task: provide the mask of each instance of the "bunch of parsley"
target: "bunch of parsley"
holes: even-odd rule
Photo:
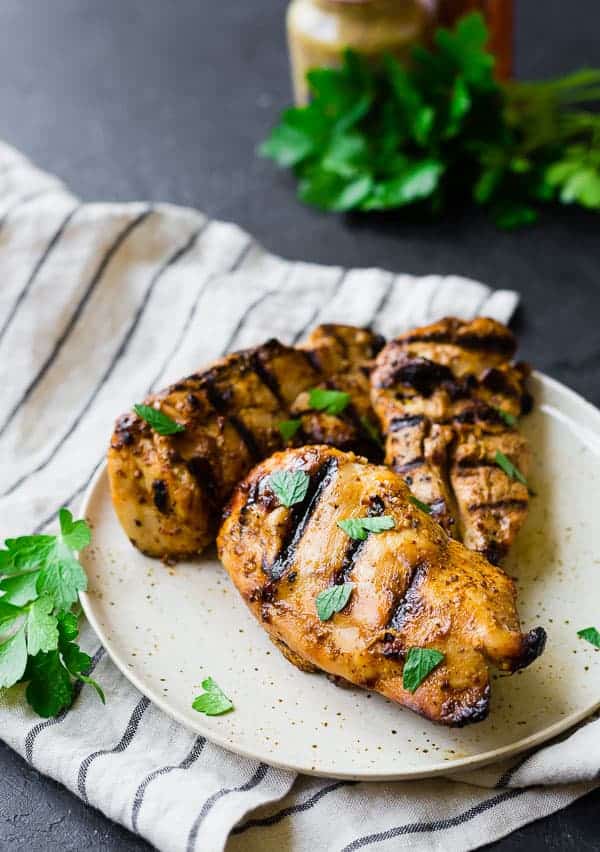
[[[60,530],[58,535],[34,535],[5,540],[5,550],[0,550],[0,689],[26,682],[26,700],[41,717],[53,717],[72,704],[74,696],[74,681],[78,680],[93,686],[104,703],[104,696],[100,686],[87,675],[92,659],[80,649],[76,642],[79,631],[77,614],[72,611],[80,592],[87,588],[86,574],[76,558],[76,553],[89,545],[91,538],[90,530],[85,520],[74,521],[68,509],[61,509],[59,514]]]
[[[375,211],[417,205],[432,216],[470,199],[486,208],[500,227],[510,228],[533,222],[537,218],[539,203],[557,200],[600,210],[600,115],[574,107],[600,98],[600,71],[581,71],[556,81],[501,84],[494,79],[494,58],[486,49],[488,33],[482,17],[476,13],[463,18],[453,31],[438,29],[432,49],[414,47],[410,67],[405,68],[389,55],[377,70],[355,53],[347,50],[341,69],[316,68],[307,74],[312,97],[307,107],[288,109],[259,152],[284,167],[293,169],[299,181],[298,197],[305,202],[328,211]]]

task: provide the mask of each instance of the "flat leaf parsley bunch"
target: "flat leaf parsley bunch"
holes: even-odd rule
[[[76,553],[89,545],[91,538],[90,529],[84,520],[75,521],[67,508],[59,512],[60,531],[58,535],[32,535],[6,540],[4,550],[0,550],[0,689],[10,687],[17,683],[27,683],[26,698],[36,713],[44,717],[54,716],[71,705],[74,697],[74,681],[78,680],[92,685],[104,703],[104,696],[100,686],[86,675],[91,665],[91,658],[81,650],[76,642],[79,633],[78,614],[72,611],[80,592],[87,588],[86,574],[76,558]]]
[[[510,229],[536,220],[539,203],[556,200],[600,210],[600,115],[574,106],[600,99],[600,71],[584,70],[554,81],[500,84],[493,78],[494,58],[486,49],[488,34],[483,18],[477,13],[463,18],[454,30],[438,29],[432,50],[415,46],[410,67],[405,68],[389,55],[377,71],[356,53],[347,50],[342,69],[317,68],[307,73],[312,99],[307,107],[288,109],[259,152],[282,166],[293,169],[299,181],[298,194],[302,201],[328,211],[375,211],[417,205],[430,216],[470,199],[488,210],[498,226]]]

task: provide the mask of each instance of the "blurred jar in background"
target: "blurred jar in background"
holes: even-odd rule
[[[305,72],[316,67],[331,67],[339,64],[343,50],[349,47],[375,61],[388,52],[402,61],[408,60],[413,43],[428,43],[435,27],[440,24],[451,26],[464,14],[476,10],[484,12],[490,31],[490,47],[496,53],[498,61],[498,76],[505,77],[510,75],[512,55],[512,12],[513,0],[290,0],[287,16],[287,28],[295,99],[298,104],[305,104],[309,96]]]
[[[305,104],[308,98],[308,89],[306,83],[306,71],[316,67],[328,67],[338,65],[344,48],[350,47],[369,58],[376,59],[386,53],[391,53],[402,61],[406,60],[414,43],[428,41],[435,20],[432,11],[432,4],[421,0],[292,0],[288,8],[287,25],[295,99],[298,104]]]

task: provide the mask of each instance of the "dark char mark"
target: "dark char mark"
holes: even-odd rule
[[[466,725],[482,721],[488,716],[490,707],[490,696],[491,692],[490,685],[486,684],[482,691],[481,697],[471,704],[462,704],[455,699],[451,699],[445,702],[442,706],[442,720],[453,727],[460,728]]]
[[[425,463],[424,457],[419,457],[401,465],[396,465],[394,461],[393,465],[393,469],[398,473],[402,474],[408,471],[413,470],[421,466]]]
[[[241,420],[231,414],[228,419],[231,424],[235,429],[245,445],[250,455],[254,460],[258,460],[262,458],[262,455],[253,435],[251,431]]]
[[[152,485],[153,497],[153,501],[157,509],[163,514],[168,514],[169,510],[169,494],[166,482],[158,479],[153,481]]]
[[[347,546],[341,566],[335,573],[334,578],[334,585],[340,585],[348,581],[348,579],[358,555],[366,544],[368,539],[362,540],[350,539]],[[384,515],[385,505],[382,499],[379,495],[375,495],[370,498],[370,505],[366,516],[373,517]]]
[[[301,502],[291,507],[287,533],[283,540],[281,549],[270,566],[263,566],[263,570],[270,576],[271,580],[278,581],[294,560],[296,550],[301,540],[309,522],[325,490],[331,482],[338,467],[338,462],[336,458],[331,458],[310,476],[310,482],[305,499]]]
[[[425,358],[407,358],[403,356],[393,363],[390,370],[380,383],[380,387],[389,387],[398,383],[410,386],[420,395],[427,398],[431,396],[438,386],[445,382],[454,383],[454,377],[452,371],[446,366],[438,364]]]
[[[389,622],[388,627],[395,630],[400,630],[408,619],[418,611],[419,605],[419,588],[427,573],[427,568],[426,564],[422,562],[418,562],[413,568],[407,587],[401,600],[398,602]],[[394,656],[396,651],[392,648],[386,654],[386,648],[384,648],[384,656]]]
[[[262,346],[254,351],[250,356],[250,363],[253,370],[259,379],[268,389],[278,401],[280,405],[285,406],[285,402],[282,397],[278,381],[276,377],[268,368],[264,362],[262,356],[265,353],[282,348],[277,340],[273,339],[268,341]]]
[[[480,503],[473,503],[468,506],[468,511],[472,512],[476,511],[485,510],[491,511],[498,510],[504,510],[508,511],[513,510],[526,509],[529,501],[521,499],[505,499],[496,501]]]
[[[408,415],[403,417],[393,417],[390,421],[388,428],[388,432],[395,432],[418,425],[424,421],[424,415]]]
[[[468,350],[480,350],[500,353],[510,357],[515,353],[515,341],[511,334],[501,335],[493,334],[487,335],[465,334],[458,336],[445,332],[422,334],[417,333],[405,338],[403,342],[412,343],[428,343],[451,344]]]
[[[219,491],[210,462],[207,458],[200,456],[195,456],[186,461],[186,467],[192,476],[204,493],[209,502],[214,506],[219,505]]]

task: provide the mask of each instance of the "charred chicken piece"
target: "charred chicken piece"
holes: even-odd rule
[[[509,672],[528,666],[543,650],[546,635],[541,628],[522,634],[515,604],[515,583],[501,570],[447,536],[441,526],[410,502],[410,492],[401,477],[387,467],[370,464],[367,460],[323,445],[279,452],[257,466],[235,490],[217,540],[220,559],[250,609],[286,657],[304,670],[319,669],[332,676],[377,692],[439,723],[460,726],[485,719],[490,706],[489,664]],[[443,661],[413,693],[403,687],[403,664],[410,648],[433,648],[445,655]],[[310,477],[305,498],[288,509],[280,503],[270,475],[282,471],[303,471]],[[392,516],[395,528],[357,540],[351,539],[337,524],[338,520],[377,515]],[[348,604],[328,621],[319,620],[315,600],[322,591],[345,582],[355,584]]]
[[[510,478],[496,462],[496,453],[501,451],[526,477],[531,456],[526,440],[510,422],[531,409],[531,399],[525,388],[530,369],[524,364],[511,364],[516,348],[515,338],[505,326],[491,319],[479,318],[467,323],[450,318],[406,334],[389,343],[379,354],[371,378],[371,400],[386,438],[386,462],[402,475],[416,497],[429,505],[434,516],[448,532],[496,564],[505,556],[528,513],[528,488],[520,482]]]
[[[316,330],[302,349],[286,347],[274,339],[251,350],[236,353],[144,400],[185,427],[185,432],[162,437],[133,412],[118,418],[108,454],[108,467],[113,503],[121,524],[133,544],[148,555],[175,560],[199,553],[214,540],[223,505],[235,485],[257,462],[285,445],[278,424],[297,416],[303,425],[293,440],[297,443],[325,442],[376,456],[381,452],[360,423],[361,413],[370,410],[368,375],[372,361],[384,342],[370,331],[342,326],[327,326]],[[341,390],[352,390],[352,405],[338,415],[307,411],[307,390],[317,387],[336,388],[339,381]]]

